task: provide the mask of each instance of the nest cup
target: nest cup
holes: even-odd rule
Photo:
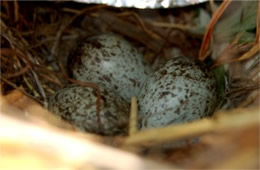
[[[190,168],[258,168],[259,150],[258,142],[259,116],[259,40],[259,23],[256,16],[259,9],[245,2],[237,2],[217,4],[205,3],[197,8],[205,11],[216,10],[205,30],[205,34],[194,31],[190,23],[197,17],[193,8],[167,9],[162,12],[158,10],[145,10],[114,8],[103,5],[94,5],[80,4],[73,2],[6,2],[1,2],[1,94],[1,113],[0,147],[0,153],[5,154],[5,159],[0,157],[0,163],[3,168],[15,166],[9,162],[15,162],[20,166],[41,168],[46,166],[67,167],[72,169],[76,167],[87,167],[86,169],[97,169],[101,166],[117,169],[125,169],[123,162],[113,166],[104,160],[100,162],[95,159],[87,158],[83,155],[93,148],[93,153],[109,158],[122,157],[122,162],[126,161],[132,162],[131,169],[144,169],[148,167],[185,169]],[[212,117],[177,125],[138,131],[137,124],[138,105],[136,99],[132,98],[129,124],[129,135],[122,137],[111,137],[79,132],[74,126],[51,113],[47,111],[48,97],[58,90],[69,84],[76,84],[97,89],[97,84],[75,80],[68,76],[66,65],[68,56],[72,48],[80,38],[110,32],[120,35],[132,43],[144,56],[145,60],[155,68],[176,55],[193,56],[198,58],[210,66],[217,78],[219,105]],[[231,10],[235,7],[248,14],[249,9],[254,12],[249,19],[241,17],[241,21],[250,20],[255,22],[242,30],[232,30],[232,24],[226,24],[234,21],[235,26],[236,14]],[[22,158],[7,150],[12,149],[22,154],[28,153],[28,157]],[[184,145],[176,147],[167,144],[185,140]],[[72,151],[69,147],[82,148],[82,153]],[[43,150],[49,146],[52,146],[58,150]],[[47,161],[46,155],[52,155],[53,161]],[[35,145],[28,146],[29,141],[35,141]],[[39,164],[32,164],[32,160],[38,160]],[[174,18],[175,22],[171,23],[169,18]],[[104,149],[99,143],[107,145]],[[151,164],[147,159],[156,162]],[[52,138],[53,142],[45,139]],[[224,32],[220,30],[226,26]],[[189,139],[200,139],[194,141]],[[165,21],[171,24],[166,25]],[[97,97],[97,107],[99,102]],[[215,25],[214,20],[218,21]],[[211,28],[215,28],[213,32]],[[39,138],[35,138],[39,134]]]

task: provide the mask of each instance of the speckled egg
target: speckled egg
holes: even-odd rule
[[[89,87],[85,87],[76,85],[70,85],[58,91],[49,98],[49,110],[55,114],[59,115],[63,119],[69,122],[79,129],[79,130],[98,134],[103,135],[125,135],[127,132],[128,123],[129,115],[129,104],[121,98],[110,92],[105,90],[104,88],[100,87],[101,93],[101,103],[100,110],[99,114],[101,123],[98,122],[96,107],[97,94],[97,90]],[[101,124],[101,129],[100,125]]]
[[[206,65],[200,61],[189,57],[178,57],[170,60],[163,66],[149,77],[149,78],[144,85],[138,97],[140,110],[139,120],[141,129],[164,126],[171,124],[183,123],[202,118],[202,117],[209,116],[215,109],[217,99],[216,90],[216,80],[214,75]]]
[[[136,96],[140,93],[140,88],[149,75],[152,71],[150,66],[145,62],[141,53],[135,48],[131,44],[121,37],[113,34],[108,33],[94,36],[80,42],[72,52],[69,57],[68,62],[68,67],[71,71],[72,77],[78,80],[96,83],[103,86],[108,90],[113,90],[129,103],[132,96]]]

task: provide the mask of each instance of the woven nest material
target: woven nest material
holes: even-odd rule
[[[253,6],[245,2],[235,2],[225,1],[221,4],[217,4],[212,1],[206,4],[185,8],[157,10],[145,10],[114,8],[103,5],[90,5],[71,2],[12,2],[2,1],[1,6],[1,65],[0,136],[0,156],[0,169],[48,169],[52,168],[75,169],[89,169],[94,170],[106,168],[115,169],[170,169],[205,168],[209,169],[224,168],[259,169],[259,77],[260,3],[256,2]],[[139,132],[136,128],[137,103],[135,98],[132,99],[129,135],[125,137],[109,137],[79,132],[70,124],[57,117],[45,109],[48,103],[48,96],[69,83],[83,84],[79,81],[71,79],[67,74],[66,62],[68,54],[79,38],[104,32],[112,32],[121,35],[133,43],[143,53],[146,60],[155,67],[165,62],[173,55],[179,55],[192,56],[206,62],[210,62],[218,78],[219,95],[222,101],[213,117],[199,120],[194,122],[147,130]],[[196,30],[196,19],[200,10],[200,18],[204,18],[202,12],[212,13],[210,21],[205,27],[205,32]],[[185,147],[175,148],[161,146],[177,140],[186,141]],[[233,17],[234,8],[242,10],[238,17]],[[190,143],[189,137],[198,137],[200,142]],[[238,22],[241,29],[229,30]],[[253,23],[246,23],[247,27],[243,27],[244,19]],[[255,10],[250,15],[246,12]],[[93,86],[92,82],[84,85]],[[235,18],[241,18],[236,22]]]

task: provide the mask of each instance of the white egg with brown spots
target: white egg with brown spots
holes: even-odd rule
[[[139,120],[141,129],[165,126],[172,124],[183,123],[202,118],[211,115],[216,106],[217,98],[217,93],[216,80],[214,75],[208,67],[202,62],[193,58],[185,57],[178,57],[168,61],[167,63],[154,73],[150,77],[146,82],[143,87],[138,98],[140,110]]]
[[[127,131],[129,116],[129,104],[121,98],[113,93],[108,91],[101,87],[99,87],[101,92],[101,103],[99,115],[100,119],[100,123],[98,120],[97,109],[97,90],[89,87],[85,87],[76,85],[70,85],[58,91],[49,98],[49,110],[63,119],[69,122],[82,131],[104,135],[112,136],[117,135],[126,135]]]
[[[141,87],[149,75],[152,71],[149,65],[145,62],[141,53],[135,48],[131,44],[121,37],[114,34],[107,33],[91,37],[81,41],[71,53],[69,57],[68,64],[72,77],[78,80],[88,82],[92,82],[101,85],[107,89],[107,90],[114,91],[120,96],[128,102],[130,102],[132,96],[138,96]]]

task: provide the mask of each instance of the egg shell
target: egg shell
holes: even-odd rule
[[[135,48],[131,44],[121,37],[111,33],[107,33],[91,37],[81,41],[77,46],[72,52],[69,57],[68,63],[68,67],[73,77],[78,80],[88,82],[92,82],[103,86],[108,90],[113,90],[129,103],[132,96],[136,96],[140,93],[140,88],[149,75],[152,71],[150,66],[145,62],[141,53]]]
[[[165,126],[171,124],[183,123],[202,118],[211,114],[215,108],[217,99],[216,92],[216,80],[214,75],[208,67],[202,62],[193,58],[187,57],[178,57],[168,61],[167,63],[154,73],[151,76],[146,82],[143,87],[138,98],[140,110],[139,119],[141,129]]]
[[[89,87],[74,85],[70,85],[58,91],[49,98],[49,110],[55,114],[59,115],[63,119],[69,122],[74,125],[80,130],[93,133],[112,136],[113,135],[125,135],[127,132],[128,123],[129,115],[129,104],[125,101],[111,92],[107,91],[103,88],[99,87],[101,91],[101,97],[100,116],[102,128],[99,126],[96,108],[97,90]]]

